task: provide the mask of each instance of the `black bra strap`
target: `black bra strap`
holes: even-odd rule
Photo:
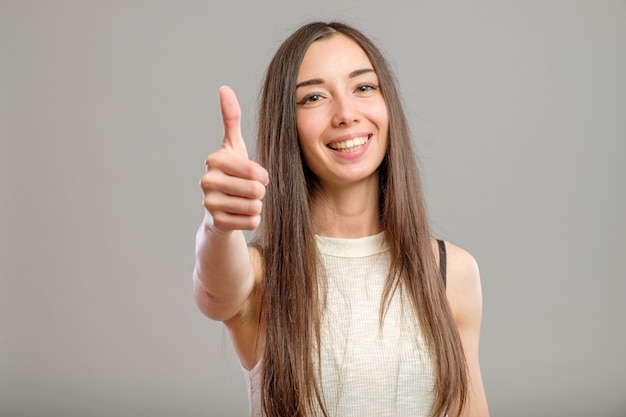
[[[439,249],[439,261],[440,271],[442,278],[444,286],[445,288],[446,286],[446,266],[447,262],[446,251],[445,242],[442,240],[437,239],[437,241]]]

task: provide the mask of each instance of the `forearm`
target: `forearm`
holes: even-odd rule
[[[224,321],[236,314],[251,292],[254,285],[254,274],[244,234],[239,230],[223,233],[216,232],[211,228],[210,217],[207,213],[196,235],[196,261],[194,271],[194,293],[196,302],[203,313],[212,319]]]

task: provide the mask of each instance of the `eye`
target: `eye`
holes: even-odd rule
[[[323,95],[314,93],[305,96],[299,101],[295,104],[302,105],[308,104],[310,103],[314,103],[318,102],[323,99]]]
[[[365,83],[367,84],[360,84],[357,88],[356,90],[363,93],[366,92],[374,91],[378,89],[378,86],[373,84]]]

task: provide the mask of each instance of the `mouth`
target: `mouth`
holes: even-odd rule
[[[370,134],[366,136],[358,137],[350,139],[344,141],[331,143],[326,146],[331,149],[339,152],[348,153],[355,152],[359,150],[367,143],[371,136]]]

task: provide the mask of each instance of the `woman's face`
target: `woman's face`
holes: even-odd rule
[[[317,177],[321,185],[338,186],[372,179],[385,155],[388,136],[388,115],[386,103],[381,93],[378,78],[368,57],[358,44],[345,35],[338,34],[331,37],[315,41],[306,52],[297,76],[296,99],[296,120],[300,143],[306,164]]]

